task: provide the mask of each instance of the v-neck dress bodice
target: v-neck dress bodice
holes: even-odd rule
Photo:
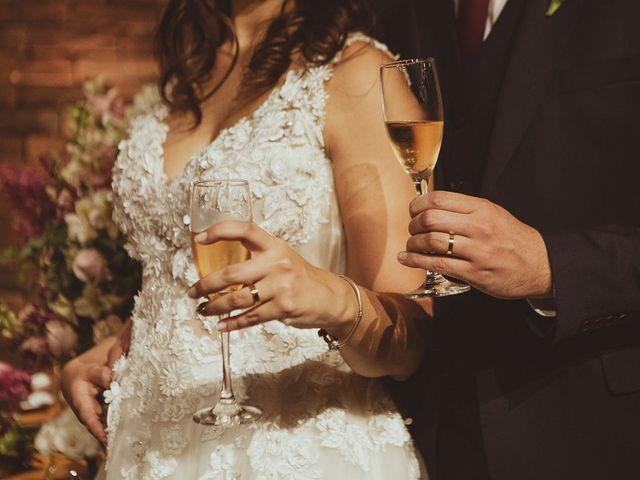
[[[419,472],[411,441],[402,419],[377,381],[354,375],[337,352],[330,352],[314,330],[299,330],[275,321],[231,334],[231,360],[236,396],[262,408],[264,416],[256,425],[235,427],[225,432],[195,424],[190,417],[198,409],[214,404],[221,387],[221,365],[219,337],[210,324],[194,315],[195,303],[187,298],[187,288],[197,280],[191,254],[187,215],[189,186],[196,179],[249,179],[254,203],[254,221],[266,231],[287,241],[298,253],[317,266],[340,274],[345,271],[346,251],[343,227],[335,193],[332,165],[324,149],[323,128],[327,97],[325,85],[334,70],[332,65],[288,71],[282,85],[276,88],[254,113],[221,132],[213,142],[193,155],[180,175],[169,182],[163,168],[168,109],[160,103],[132,120],[128,139],[122,142],[113,177],[114,217],[127,239],[127,252],[142,263],[144,281],[135,301],[131,347],[127,358],[119,359],[114,368],[114,381],[105,396],[109,404],[108,421],[109,444],[106,477],[110,479],[307,479],[346,478],[353,479],[418,478]],[[385,48],[360,34],[351,36],[348,43],[363,41]]]

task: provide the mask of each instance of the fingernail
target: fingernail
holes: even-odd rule
[[[405,261],[408,257],[408,256],[407,252],[400,252],[397,257],[399,261]]]
[[[196,243],[201,243],[207,239],[207,235],[206,230],[205,232],[201,232],[196,235],[193,239]]]
[[[198,305],[196,310],[198,314],[204,315],[206,306],[208,302],[203,302]]]
[[[195,286],[192,286],[187,292],[189,297],[192,298],[197,298],[197,290]]]
[[[224,331],[228,329],[228,325],[227,324],[223,322],[218,322],[215,327],[217,331],[221,331],[220,332]]]

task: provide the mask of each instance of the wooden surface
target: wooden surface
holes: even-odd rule
[[[32,461],[33,470],[26,471],[11,476],[1,477],[4,480],[68,480],[72,478],[69,473],[72,470],[76,471],[79,479],[90,480],[87,473],[87,466],[85,461],[79,462],[70,460],[59,454],[55,454],[50,457],[45,457],[36,453]]]

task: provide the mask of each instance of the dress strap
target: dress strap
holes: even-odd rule
[[[341,61],[343,56],[344,50],[357,42],[366,43],[395,59],[399,59],[399,55],[392,53],[388,47],[383,43],[361,32],[351,32],[345,42],[344,49],[336,55],[331,63],[335,65]]]

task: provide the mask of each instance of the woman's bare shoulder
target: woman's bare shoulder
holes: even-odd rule
[[[329,89],[350,95],[361,96],[366,94],[379,83],[379,65],[395,60],[385,46],[367,37],[357,38],[352,42],[345,47],[339,60],[335,65],[332,80],[329,85]]]

